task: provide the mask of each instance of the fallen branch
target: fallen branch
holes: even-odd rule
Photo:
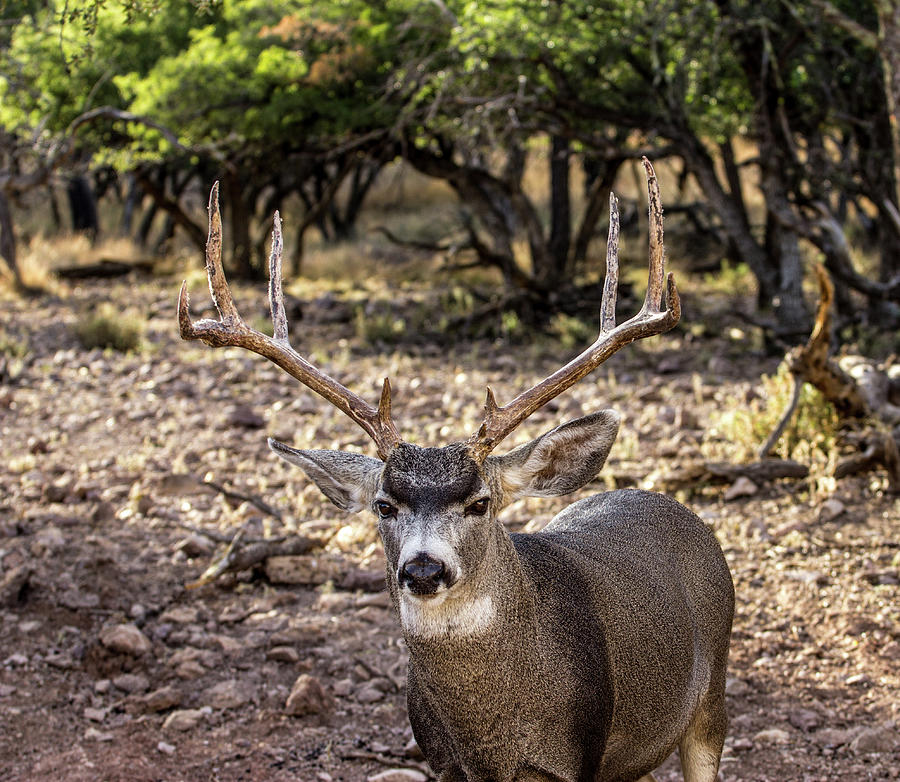
[[[222,554],[210,564],[198,579],[185,585],[185,589],[195,589],[210,584],[225,573],[248,570],[259,565],[271,557],[306,554],[320,542],[306,537],[299,536],[286,539],[282,538],[250,543],[242,545],[243,536],[248,527],[245,523],[233,536]]]
[[[252,495],[244,494],[225,487],[215,482],[208,480],[200,480],[200,484],[213,490],[232,500],[240,502],[248,502],[264,513],[275,518],[280,521],[283,521],[282,514],[262,500]]]
[[[748,464],[733,464],[725,462],[710,462],[700,461],[688,464],[659,478],[656,482],[657,487],[667,491],[675,491],[695,486],[699,483],[714,484],[726,484],[734,482],[738,477],[746,477],[758,485],[780,479],[802,479],[808,476],[810,470],[807,466],[795,461],[769,458]]]

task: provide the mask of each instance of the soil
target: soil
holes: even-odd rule
[[[0,396],[0,780],[224,780],[364,780],[390,769],[428,770],[413,744],[405,710],[406,650],[383,588],[383,556],[372,518],[344,515],[266,448],[267,435],[298,445],[373,451],[362,430],[258,356],[179,341],[175,323],[176,281],[145,278],[119,282],[80,280],[64,297],[0,302],[5,337],[28,347],[24,361],[7,363]],[[721,775],[730,782],[900,779],[900,504],[877,472],[829,484],[793,480],[738,487],[700,485],[678,494],[714,530],[732,567],[737,597],[728,689],[730,726]],[[692,339],[687,329],[627,348],[605,367],[534,416],[510,440],[521,443],[560,422],[608,405],[625,417],[618,442],[601,477],[579,495],[618,485],[649,485],[660,470],[699,456],[709,422],[733,399],[757,393],[759,376],[778,362],[721,338]],[[467,436],[477,427],[486,384],[502,402],[556,367],[560,348],[545,340],[512,346],[484,341],[437,346],[422,341],[374,349],[357,339],[353,318],[336,316],[334,298],[301,302],[304,318],[293,326],[294,345],[373,403],[385,374],[395,385],[394,415],[409,441],[439,445]],[[139,307],[147,323],[144,349],[131,355],[80,347],[73,325],[103,300]],[[308,554],[221,577],[188,590],[240,529],[243,542],[307,536],[315,546]],[[573,498],[519,502],[503,515],[511,530],[537,530]],[[241,288],[235,294],[249,322],[264,320],[262,290]],[[656,774],[660,782],[682,778],[674,757]],[[202,480],[228,488],[228,497]]]

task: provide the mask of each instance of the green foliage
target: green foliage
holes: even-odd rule
[[[794,381],[786,366],[782,363],[774,376],[762,375],[760,391],[749,403],[744,399],[730,399],[724,401],[710,428],[710,437],[728,443],[728,459],[732,461],[753,461],[760,447],[776,427],[791,399]],[[803,384],[799,401],[791,422],[774,448],[774,455],[786,459],[792,459],[808,465],[813,473],[825,474],[835,456],[839,419],[834,407],[811,385]],[[723,454],[709,454],[715,458],[722,458]]]
[[[594,330],[584,321],[578,318],[561,313],[557,313],[552,317],[549,327],[550,332],[557,338],[562,346],[568,350],[586,346],[592,342],[595,338]]]
[[[144,322],[140,317],[132,313],[124,313],[117,311],[111,304],[103,303],[94,311],[84,316],[75,326],[75,333],[85,349],[101,348],[124,352],[138,351],[141,347],[144,328]]]

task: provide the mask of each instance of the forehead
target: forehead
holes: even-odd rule
[[[417,507],[424,503],[446,505],[464,502],[484,484],[479,471],[464,445],[456,444],[441,448],[424,448],[402,443],[388,457],[383,474],[382,487],[390,495],[400,501]]]

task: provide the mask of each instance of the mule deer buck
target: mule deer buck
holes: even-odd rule
[[[409,649],[408,710],[415,737],[441,782],[630,781],[646,778],[677,746],[686,782],[714,782],[726,731],[724,688],[734,596],[730,572],[715,537],[692,512],[668,497],[634,489],[597,494],[570,505],[537,534],[507,534],[497,515],[518,497],[565,495],[593,480],[605,461],[618,431],[619,414],[607,409],[564,424],[499,457],[490,454],[521,422],[630,342],[667,331],[680,320],[680,303],[672,275],[668,275],[665,309],[662,305],[665,260],[659,188],[651,164],[644,158],[650,202],[650,275],[645,301],[638,315],[616,326],[618,213],[612,196],[606,279],[601,305],[599,337],[592,347],[502,408],[488,388],[483,424],[468,440],[441,447],[420,447],[403,441],[391,417],[391,387],[385,379],[378,407],[373,407],[301,357],[289,345],[281,281],[282,228],[276,212],[270,261],[270,301],[275,334],[271,338],[249,328],[238,314],[223,274],[217,191],[211,193],[207,266],[210,289],[221,319],[192,322],[184,285],[177,305],[181,336],[216,346],[240,346],[266,357],[352,418],[374,440],[379,458],[332,450],[298,450],[270,439],[271,450],[303,470],[342,511],[374,511],[386,554],[388,587]]]

